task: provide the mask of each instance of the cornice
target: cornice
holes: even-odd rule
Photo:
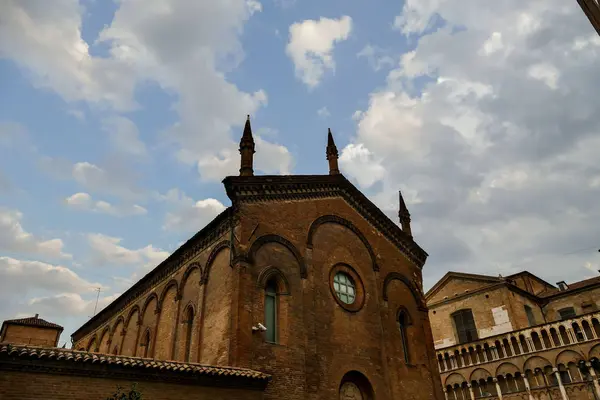
[[[73,342],[77,342],[86,335],[98,328],[108,320],[122,311],[137,299],[145,294],[171,274],[175,272],[185,264],[217,241],[236,223],[237,219],[233,218],[234,211],[232,207],[228,207],[201,230],[152,270],[116,299],[83,325],[71,335]]]
[[[351,183],[342,174],[337,175],[302,175],[276,176],[228,177],[223,180],[229,199],[230,198],[235,207],[238,203],[251,203],[288,200],[299,200],[333,198],[342,198],[403,253],[413,264],[422,269],[428,255],[413,239],[404,232]]]

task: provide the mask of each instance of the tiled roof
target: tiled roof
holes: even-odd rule
[[[600,284],[600,276],[592,278],[568,284],[568,288],[564,290],[555,289],[553,290],[547,290],[543,292],[538,294],[539,297],[544,298],[550,297],[556,295],[568,293],[572,292],[576,290],[580,289],[597,284]]]
[[[148,371],[168,371],[197,376],[216,377],[227,377],[244,378],[266,382],[272,379],[270,375],[254,370],[242,368],[214,366],[172,361],[165,361],[143,358],[93,353],[68,349],[5,344],[0,344],[0,360],[7,358],[39,359],[59,361],[67,363],[101,364],[119,366],[131,369],[138,369]]]
[[[40,318],[37,315],[33,317],[22,318],[18,319],[6,320],[5,319],[4,324],[10,324],[19,325],[32,326],[52,328],[63,330],[63,327],[59,325],[45,320]]]

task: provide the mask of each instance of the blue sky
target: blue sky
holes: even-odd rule
[[[55,2],[6,0],[0,18],[0,226],[0,319],[36,313],[65,326],[63,340],[94,311],[95,287],[102,287],[100,307],[104,306],[197,231],[229,203],[219,181],[239,168],[237,146],[246,114],[250,114],[257,141],[256,173],[326,174],[325,146],[327,127],[333,130],[341,156],[341,171],[394,219],[398,188],[403,190],[412,214],[415,238],[431,255],[424,272],[427,287],[449,270],[496,274],[527,269],[548,280],[581,279],[597,274],[600,231],[597,223],[600,174],[594,145],[600,144],[596,85],[599,81],[600,40],[577,5],[566,6],[559,0],[482,4],[476,0],[384,1],[373,4],[360,0],[229,0],[215,3],[160,0],[83,1],[59,0]],[[565,265],[575,272],[565,278]]]

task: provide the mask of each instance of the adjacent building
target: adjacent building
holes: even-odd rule
[[[63,330],[62,326],[47,321],[43,319],[39,318],[39,314],[34,314],[36,316],[17,319],[5,320],[0,329],[0,343],[5,342],[9,342],[14,344],[31,345],[46,346],[57,347],[60,335]]]
[[[598,380],[600,373],[600,313],[598,309],[600,302],[600,276],[575,283],[558,282],[555,286],[527,271],[508,276],[494,276],[449,272],[426,293],[438,364],[446,398],[450,400],[519,398],[528,400],[537,399],[600,399],[600,386]]]
[[[600,4],[599,0],[577,0],[582,9],[588,18],[590,22],[600,36]]]

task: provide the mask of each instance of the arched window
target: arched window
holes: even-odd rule
[[[142,342],[143,352],[143,358],[147,358],[149,354],[150,342],[151,338],[149,329],[144,333],[144,337]]]
[[[456,328],[458,339],[460,344],[471,342],[477,340],[478,336],[476,327],[471,309],[465,309],[455,312],[452,316]]]
[[[407,335],[407,328],[410,324],[410,319],[406,311],[407,310],[400,310],[398,317],[398,321],[401,340],[402,349],[405,363],[408,364],[410,363],[410,360]]]
[[[265,326],[267,329],[265,333],[265,337],[266,341],[273,343],[277,343],[277,283],[275,279],[270,279],[265,286],[265,302],[264,306],[265,316]]]
[[[190,358],[191,343],[192,337],[192,331],[194,315],[193,307],[188,306],[185,313],[185,320],[183,321],[185,325],[185,362],[189,362]]]

